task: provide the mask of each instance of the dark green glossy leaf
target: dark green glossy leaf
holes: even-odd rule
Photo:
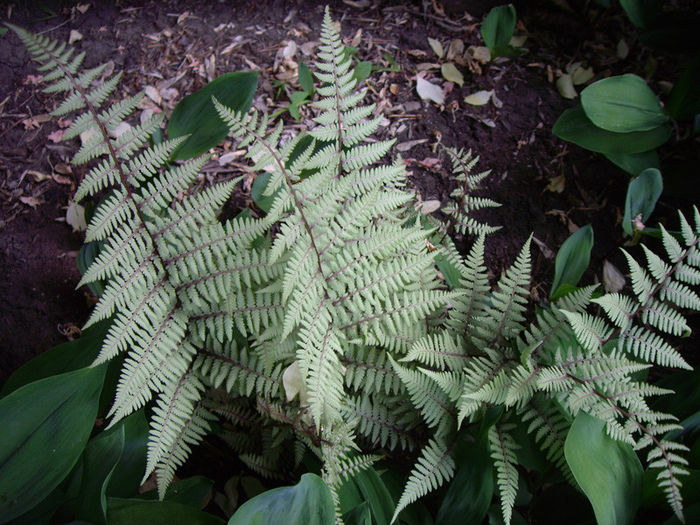
[[[590,225],[586,225],[570,235],[562,245],[557,254],[555,261],[555,274],[550,293],[550,299],[554,300],[562,295],[561,285],[576,286],[589,264],[590,260],[590,256],[594,241],[593,229]]]
[[[586,115],[581,107],[567,109],[559,118],[553,128],[553,133],[560,138],[576,144],[581,147],[595,152],[616,154],[627,153],[638,153],[654,149],[667,141],[671,135],[671,127],[666,124],[649,131],[643,131],[624,133],[617,133],[604,130],[594,125]]]
[[[595,126],[607,131],[617,133],[641,132],[653,130],[669,120],[658,99],[641,77],[631,74],[619,75],[600,80],[586,87],[581,93],[581,104],[586,115]]]
[[[488,14],[482,23],[481,32],[482,36],[487,47],[491,50],[499,46],[505,46],[509,43],[514,31],[517,19],[515,8],[511,3],[507,5],[495,7]]]
[[[170,501],[179,503],[199,509],[204,508],[211,498],[214,481],[203,476],[193,476],[175,482],[168,486],[164,497],[164,501]],[[155,489],[139,495],[139,498],[157,500],[159,492]]]
[[[663,5],[663,0],[620,0],[620,3],[627,15],[629,19],[636,27],[645,28],[652,26]]]
[[[251,197],[254,203],[264,211],[268,212],[270,209],[274,200],[274,196],[265,196],[264,193],[271,175],[268,173],[261,173],[254,180],[251,189]]]
[[[108,507],[109,525],[134,525],[138,524],[159,525],[222,525],[226,523],[221,518],[180,503],[168,501],[147,501],[136,499],[108,498]]]
[[[146,468],[146,458],[149,426],[143,409],[131,414],[120,423],[124,429],[124,442],[121,455],[112,475],[107,490],[107,496],[127,498],[136,494]]]
[[[299,484],[289,487],[282,487],[264,492],[243,504],[229,520],[227,525],[278,525],[283,523],[290,525],[334,525],[335,521],[334,503],[330,491],[323,480],[317,475],[308,473],[301,476]]]
[[[490,458],[488,440],[485,435],[475,443],[469,443],[464,453],[457,456],[457,471],[443,499],[435,521],[436,525],[451,525],[457,523],[481,523],[488,512],[494,489],[493,463]]]
[[[343,523],[346,525],[373,525],[371,513],[369,504],[367,502],[363,502],[358,505],[343,515]]]
[[[124,444],[124,420],[108,431],[99,434],[89,441],[83,454],[83,469],[80,498],[76,514],[76,518],[98,525],[106,524],[107,498],[107,489],[112,475],[121,456]]]
[[[309,95],[314,92],[314,84],[313,77],[309,68],[304,62],[300,62],[298,66],[298,80],[301,87],[304,92]]]
[[[41,379],[86,367],[93,363],[99,352],[104,338],[110,325],[110,320],[103,320],[93,325],[84,331],[78,339],[54,347],[44,352],[19,368],[8,378],[0,392],[0,397],[5,396],[25,385]]]
[[[104,241],[92,241],[83,244],[76,259],[78,269],[83,276],[92,263],[99,255]],[[107,283],[106,280],[101,279],[87,284],[87,285],[90,290],[98,299],[103,293]]]
[[[354,474],[344,485],[351,483],[357,488],[360,502],[367,502],[374,525],[389,525],[395,506],[391,496],[385,484],[374,468],[371,467]],[[341,512],[343,507],[341,495]]]
[[[641,214],[641,222],[646,221],[653,211],[657,201],[663,190],[663,181],[659,170],[654,168],[649,168],[643,172],[629,183],[626,197],[624,217],[622,224],[624,231],[630,235],[634,233],[633,221]]]
[[[168,124],[168,135],[170,139],[187,135],[189,136],[173,155],[173,160],[185,160],[204,153],[221,142],[228,132],[228,128],[218,115],[212,101],[213,96],[225,106],[237,111],[247,112],[251,105],[253,96],[257,85],[257,72],[235,72],[222,75],[213,80],[201,89],[187,96],[175,107]]]
[[[631,154],[604,154],[605,157],[624,171],[633,176],[637,176],[643,171],[648,168],[655,168],[659,169],[660,165],[658,155],[655,149],[650,151]]]
[[[605,432],[605,423],[581,410],[576,417],[568,433],[564,446],[566,460],[577,482],[592,504],[598,525],[622,525],[632,523],[641,499],[643,469],[640,462],[630,445],[610,438]]]
[[[2,436],[0,443],[0,523],[22,514],[44,499],[69,473],[80,456],[88,440],[96,416],[106,365],[94,368],[85,368],[33,382],[18,389],[0,400],[0,419],[3,423]]]
[[[700,14],[695,10],[684,11],[673,9],[659,15],[653,29],[639,35],[638,40],[645,45],[663,51],[673,53],[680,53],[691,56],[700,51]]]
[[[700,55],[697,55],[675,84],[670,94],[666,109],[671,116],[676,119],[690,119],[700,112]]]

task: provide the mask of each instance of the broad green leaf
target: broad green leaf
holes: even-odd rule
[[[700,55],[697,55],[675,84],[670,94],[666,108],[669,114],[675,119],[690,119],[700,112]]]
[[[435,257],[435,262],[438,269],[442,275],[450,289],[456,289],[459,287],[460,283],[461,274],[458,268],[453,264],[450,261],[445,255],[438,253]]]
[[[575,287],[588,266],[590,261],[590,256],[594,241],[593,229],[590,225],[586,225],[570,235],[562,245],[556,256],[555,263],[555,274],[550,293],[550,299],[554,300],[562,295],[560,288],[563,284]]]
[[[488,512],[494,489],[493,463],[490,458],[488,440],[484,434],[481,439],[465,448],[465,452],[457,456],[457,471],[442,501],[436,517],[436,525],[450,525],[460,523],[481,523]]]
[[[357,82],[358,85],[365,80],[370,76],[372,69],[372,63],[367,61],[361,61],[356,65],[354,70],[353,75]]]
[[[180,503],[169,501],[147,501],[136,499],[108,498],[108,507],[109,525],[134,525],[138,524],[159,525],[221,525],[225,523],[221,518]],[[279,524],[285,523],[283,519]]]
[[[512,4],[507,4],[509,5],[494,7],[488,14],[482,24],[481,31],[482,36],[486,45],[492,52],[498,46],[507,46],[513,34],[517,20],[515,8]]]
[[[120,459],[123,450],[125,434],[124,427],[125,420],[122,420],[118,425],[108,431],[99,434],[89,441],[83,454],[83,471],[81,483],[80,499],[75,518],[95,524],[106,524],[107,498],[107,488],[113,473]]]
[[[96,323],[84,331],[78,339],[58,345],[42,353],[15,371],[7,380],[0,391],[0,397],[5,396],[25,385],[38,380],[89,366],[95,359],[99,353],[104,338],[110,325],[111,320],[104,320]]]
[[[124,443],[121,455],[108,485],[107,492],[108,497],[131,497],[136,494],[146,468],[146,458],[149,426],[145,416],[145,409],[141,409],[126,417],[119,425],[123,424],[124,432]]]
[[[604,130],[594,125],[586,115],[581,107],[568,109],[560,116],[553,128],[553,133],[560,138],[574,143],[583,148],[596,152],[608,154],[639,153],[654,149],[664,143],[670,138],[672,130],[668,124],[663,125],[649,131],[622,133],[617,133]]]
[[[313,93],[314,89],[314,84],[313,77],[309,68],[304,62],[300,62],[298,66],[298,80],[301,87],[303,91],[307,94]]]
[[[169,485],[163,500],[178,503],[199,509],[203,508],[211,498],[214,481],[203,476],[193,476],[191,477],[179,480]],[[158,500],[158,493],[157,489],[153,489],[138,496],[138,498],[154,500]]]
[[[646,221],[653,211],[657,201],[663,190],[663,182],[660,171],[655,168],[650,168],[645,170],[637,177],[629,183],[625,204],[625,210],[622,224],[624,231],[630,235],[634,234],[635,229],[632,222],[641,214],[641,222]]]
[[[105,242],[103,240],[84,243],[78,253],[78,257],[76,259],[78,269],[83,276],[94,260],[99,256],[101,248]],[[101,279],[86,284],[90,290],[99,299],[104,291],[107,284],[106,280]]]
[[[576,417],[568,433],[564,448],[566,460],[579,486],[592,504],[598,525],[622,525],[632,523],[641,499],[643,469],[640,462],[630,445],[610,438],[605,431],[605,423],[581,410]]]
[[[619,167],[619,168],[633,176],[637,176],[643,171],[648,168],[660,168],[659,158],[655,149],[649,151],[630,154],[619,154],[609,153],[604,155],[607,159]]]
[[[33,382],[18,389],[0,400],[0,419],[3,425],[0,443],[0,522],[4,522],[22,514],[44,499],[69,473],[79,458],[88,440],[96,416],[106,365],[94,368],[85,368]]]
[[[257,175],[253,182],[251,189],[251,198],[256,205],[267,213],[270,209],[274,200],[274,196],[265,196],[264,193],[270,178],[270,173],[263,173],[258,175]]]
[[[279,525],[283,523],[287,525],[335,525],[335,514],[334,505],[330,490],[319,476],[307,473],[302,476],[299,484],[289,487],[281,487],[267,491],[255,497],[243,504],[229,520],[227,525]]]
[[[600,80],[585,88],[581,93],[581,101],[584,112],[594,125],[604,130],[616,133],[643,132],[653,130],[669,120],[658,99],[641,77],[631,74],[626,74]]]
[[[663,5],[663,0],[620,0],[620,4],[626,13],[630,21],[638,28],[647,28],[652,25],[661,9]]]
[[[352,509],[343,515],[343,523],[346,525],[373,525],[371,512],[368,502],[362,502]]]
[[[185,160],[204,153],[221,142],[229,132],[228,128],[218,115],[212,102],[212,97],[216,97],[222,104],[236,111],[247,112],[251,105],[253,96],[257,85],[257,72],[235,72],[222,75],[213,80],[201,89],[187,96],[175,107],[168,124],[168,137],[173,138],[189,135],[183,144],[173,153],[173,160]]]

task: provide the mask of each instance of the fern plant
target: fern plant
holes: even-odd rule
[[[110,416],[112,424],[150,402],[153,407],[145,478],[155,472],[161,496],[192,448],[221,420],[222,436],[251,468],[270,477],[296,468],[309,448],[322,459],[324,478],[332,489],[379,457],[373,451],[421,448],[393,518],[405,507],[453,477],[455,470],[454,446],[463,428],[481,421],[487,409],[501,408],[487,432],[505,521],[510,520],[518,481],[512,428],[523,420],[552,462],[572,480],[562,449],[571,420],[580,409],[606,421],[609,435],[645,449],[674,510],[681,517],[680,477],[684,472],[683,446],[662,437],[675,426],[670,415],[651,412],[645,399],[663,391],[636,379],[635,373],[652,365],[688,367],[664,334],[683,335],[689,330],[680,309],[700,309],[700,301],[690,287],[700,283],[700,216],[693,227],[682,218],[683,244],[664,231],[667,262],[647,250],[645,266],[629,257],[635,295],[608,294],[595,298],[593,286],[560,298],[528,322],[529,242],[492,290],[484,264],[485,235],[495,229],[471,218],[471,211],[497,204],[472,195],[488,172],[471,174],[477,160],[468,152],[448,150],[460,185],[445,223],[418,215],[401,160],[380,164],[395,142],[372,139],[381,119],[362,99],[340,37],[326,10],[318,53],[315,127],[282,143],[282,122],[270,128],[267,115],[254,111],[244,115],[212,101],[251,162],[251,169],[268,178],[264,193],[271,203],[265,215],[244,214],[222,223],[216,216],[238,180],[221,183],[197,193],[191,189],[205,156],[171,167],[167,162],[180,138],[149,147],[149,137],[162,123],[156,116],[114,139],[111,132],[127,119],[144,95],[138,95],[101,110],[120,78],[98,81],[102,67],[78,73],[83,58],[64,45],[12,26],[39,64],[49,91],[67,95],[54,114],[82,111],[63,137],[84,139],[73,163],[95,162],[77,190],[76,199],[107,193],[88,227],[87,240],[102,240],[104,247],[80,283],[103,279],[109,282],[87,325],[114,316],[96,365],[123,354],[122,370]],[[461,257],[447,234],[454,232],[479,235],[466,258]],[[437,269],[447,266],[459,275],[458,284],[448,288]]]

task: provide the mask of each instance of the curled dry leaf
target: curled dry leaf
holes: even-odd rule
[[[491,55],[490,51],[488,47],[482,46],[470,46],[467,51],[473,59],[483,64],[485,64],[491,61]]]
[[[83,35],[79,32],[76,30],[72,30],[70,31],[69,40],[69,44],[73,44],[73,43],[82,39]]]
[[[593,67],[585,68],[580,66],[571,72],[572,81],[574,85],[581,85],[586,83],[590,81],[594,76]]]
[[[443,89],[439,86],[430,82],[419,76],[417,79],[417,84],[416,89],[420,98],[424,100],[430,100],[440,105],[444,104],[445,98]]]
[[[562,174],[552,178],[546,188],[549,191],[556,193],[561,193],[564,191],[566,184],[566,180],[565,175]]]
[[[605,260],[603,268],[603,275],[602,280],[605,291],[609,293],[619,292],[625,286],[626,282],[624,275],[611,263],[609,261]]]
[[[22,196],[18,198],[21,202],[33,208],[36,208],[41,202],[38,198],[31,196]]]
[[[161,96],[159,92],[154,86],[149,85],[144,88],[144,89],[146,96],[150,99],[155,103],[157,104],[161,104],[162,100]]]
[[[413,140],[400,143],[396,145],[396,150],[400,152],[404,152],[409,150],[415,146],[424,143],[428,142],[428,139],[420,139],[416,140]]]
[[[74,232],[85,231],[87,227],[85,216],[85,208],[82,206],[70,200],[66,213],[65,221],[72,227]]]
[[[567,73],[568,74],[563,74],[557,79],[556,83],[556,87],[558,91],[561,96],[567,99],[575,99],[578,95],[574,87],[573,81],[571,75]]]

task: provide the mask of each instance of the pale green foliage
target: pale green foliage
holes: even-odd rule
[[[700,284],[697,271],[700,266],[700,214],[695,210],[694,227],[680,214],[683,245],[662,229],[667,260],[645,248],[646,268],[628,255],[634,295],[606,294],[593,300],[594,286],[576,290],[537,312],[533,323],[524,323],[528,292],[529,270],[528,244],[499,281],[493,293],[487,296],[488,282],[483,264],[483,239],[478,239],[461,268],[463,295],[453,301],[447,318],[411,347],[399,372],[424,420],[449,447],[451,433],[442,432],[456,410],[458,423],[478,421],[488,407],[500,406],[504,411],[488,435],[495,466],[504,520],[510,520],[518,480],[513,440],[508,431],[520,422],[529,422],[527,430],[567,479],[573,480],[562,451],[571,420],[581,409],[605,421],[607,431],[613,438],[633,444],[638,449],[649,448],[648,465],[660,469],[658,479],[674,512],[682,518],[681,481],[687,462],[682,456],[685,446],[662,438],[667,432],[678,428],[672,416],[651,411],[646,399],[670,392],[634,378],[637,373],[653,365],[689,368],[668,337],[687,335],[689,328],[681,309],[700,310],[698,296],[690,287]],[[594,313],[596,305],[602,308],[603,315]],[[422,492],[413,485],[412,494]]]
[[[65,136],[85,138],[74,162],[96,161],[76,192],[78,199],[110,190],[88,226],[87,238],[105,245],[81,282],[107,278],[108,284],[88,323],[114,316],[97,364],[125,353],[110,424],[153,401],[146,477],[156,472],[161,496],[193,446],[203,438],[216,416],[222,421],[222,436],[246,463],[262,475],[277,476],[297,468],[307,447],[322,458],[324,477],[334,492],[347,476],[370,465],[378,456],[357,454],[357,450],[422,448],[396,509],[395,519],[404,507],[449,480],[456,470],[452,453],[458,434],[496,408],[501,411],[487,429],[504,519],[509,522],[519,479],[512,430],[521,423],[568,479],[572,479],[562,451],[570,421],[580,409],[604,420],[611,436],[650,450],[648,457],[675,512],[682,517],[679,476],[684,474],[683,446],[661,438],[676,426],[670,416],[651,412],[645,398],[665,391],[636,380],[632,374],[652,365],[688,367],[670,338],[689,332],[682,309],[700,309],[700,299],[691,288],[700,284],[700,215],[695,211],[694,226],[681,216],[682,243],[662,229],[667,256],[659,257],[647,249],[645,266],[628,255],[634,295],[608,294],[593,300],[594,287],[580,289],[535,312],[529,323],[530,240],[492,288],[484,262],[485,234],[495,229],[469,218],[469,212],[496,204],[471,195],[488,172],[472,175],[476,160],[470,153],[447,151],[460,184],[445,224],[417,214],[401,160],[378,166],[394,142],[371,140],[381,120],[372,106],[364,106],[340,37],[326,11],[319,50],[316,126],[281,143],[282,123],[270,128],[267,115],[237,113],[213,101],[256,172],[270,174],[264,194],[274,198],[265,216],[242,215],[222,223],[216,217],[237,181],[225,182],[195,193],[191,188],[204,158],[169,167],[166,161],[182,139],[145,147],[161,121],[154,118],[114,139],[110,134],[136,109],[142,94],[100,110],[119,77],[100,81],[101,67],[78,74],[81,57],[44,37],[13,27],[39,62],[52,91],[67,93],[57,112],[82,111]],[[436,269],[436,254],[456,270],[460,285],[449,291]],[[460,256],[446,233],[479,234],[466,258]],[[290,367],[302,373],[297,399],[284,390],[284,374]]]

